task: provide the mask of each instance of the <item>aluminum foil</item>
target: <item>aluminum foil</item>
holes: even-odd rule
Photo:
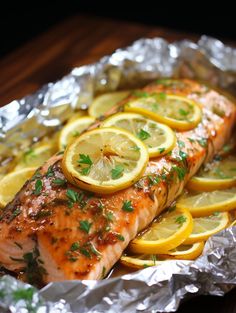
[[[197,44],[186,40],[170,44],[162,38],[146,39],[140,39],[127,48],[117,50],[112,55],[103,57],[99,62],[73,69],[71,73],[55,83],[50,83],[44,86],[34,94],[19,100],[15,100],[0,109],[0,154],[1,172],[6,171],[10,153],[13,158],[19,149],[24,149],[45,135],[56,130],[77,110],[85,110],[90,104],[95,95],[103,92],[126,88],[143,86],[150,81],[162,77],[186,77],[203,80],[217,87],[222,87],[233,94],[236,94],[236,50],[213,38],[202,36]],[[0,278],[0,306],[1,312],[38,312],[76,313],[91,312],[128,312],[172,312],[177,309],[182,299],[186,299],[201,294],[208,294],[221,296],[233,288],[236,283],[236,227],[223,231],[209,239],[206,245],[202,256],[195,261],[168,261],[159,266],[147,268],[140,271],[115,278],[111,278],[101,281],[68,281],[57,283],[50,283],[42,289],[38,290],[7,275]]]

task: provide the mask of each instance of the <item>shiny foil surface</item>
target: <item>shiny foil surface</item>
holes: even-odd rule
[[[162,38],[146,39],[140,39],[127,48],[117,50],[112,55],[103,57],[99,62],[73,69],[71,73],[54,83],[50,83],[42,87],[39,91],[20,100],[15,100],[0,109],[0,163],[3,170],[8,161],[10,155],[20,149],[24,149],[44,136],[58,129],[78,109],[87,109],[95,95],[103,92],[125,88],[140,87],[157,78],[166,77],[185,77],[203,80],[232,93],[236,95],[236,50],[213,38],[202,36],[197,44],[186,40],[170,44]],[[136,312],[174,312],[178,307],[182,299],[186,299],[197,295],[208,294],[221,296],[233,288],[236,283],[236,226],[225,230],[210,238],[205,246],[203,255],[194,261],[168,261],[160,265],[148,268],[116,278],[111,278],[100,281],[68,281],[57,283],[51,283],[40,290],[6,275],[0,278],[0,311],[22,313],[32,312],[43,313],[84,313],[121,312],[125,313]]]

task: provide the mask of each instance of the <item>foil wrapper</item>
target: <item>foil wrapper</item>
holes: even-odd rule
[[[58,129],[76,110],[87,109],[95,95],[103,92],[142,86],[155,79],[165,77],[186,77],[205,81],[216,87],[220,87],[234,95],[236,91],[236,50],[213,38],[202,36],[197,43],[186,40],[170,43],[161,38],[147,39],[140,39],[127,48],[117,50],[112,55],[103,57],[99,62],[73,69],[69,74],[57,82],[47,84],[34,94],[27,96],[20,100],[15,100],[0,109],[0,159],[1,169],[7,168],[9,156],[39,140],[44,136]],[[0,278],[0,306],[1,312],[73,313],[132,312],[175,312],[182,300],[198,295],[216,295],[221,296],[233,288],[236,283],[236,227],[232,227],[219,233],[209,239],[201,257],[194,261],[168,261],[160,265],[148,268],[116,278],[111,278],[100,281],[67,281],[56,283],[51,283],[39,290],[12,277],[6,275]]]

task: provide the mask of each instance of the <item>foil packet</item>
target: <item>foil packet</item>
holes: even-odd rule
[[[197,43],[186,40],[170,43],[161,38],[147,39],[140,39],[127,48],[119,49],[109,56],[104,57],[96,63],[73,69],[70,73],[57,82],[48,84],[44,86],[34,94],[27,96],[20,100],[15,100],[0,109],[0,161],[1,169],[7,168],[9,157],[18,151],[24,149],[44,136],[57,130],[76,110],[87,109],[94,97],[100,93],[127,88],[140,87],[157,78],[170,77],[186,77],[205,81],[216,87],[220,87],[234,95],[236,94],[236,50],[213,38],[202,36]],[[178,260],[168,261],[163,264],[114,278],[109,278],[102,281],[67,281],[49,284],[40,290],[6,275],[0,278],[0,306],[1,312],[73,313],[132,312],[175,312],[183,299],[199,295],[215,295],[222,296],[236,285],[236,226],[220,232],[207,241],[202,256],[194,261],[182,261]]]

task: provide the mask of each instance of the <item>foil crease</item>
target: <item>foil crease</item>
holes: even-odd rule
[[[161,38],[147,39],[141,39],[135,42],[131,46],[115,51],[112,55],[104,57],[96,63],[73,69],[70,73],[57,82],[47,84],[35,93],[19,100],[15,100],[0,109],[0,161],[2,169],[7,162],[4,158],[30,145],[45,135],[57,130],[75,111],[87,109],[95,95],[103,92],[142,86],[155,79],[165,77],[186,77],[203,80],[214,86],[223,88],[235,96],[236,90],[236,50],[213,38],[202,36],[197,43],[186,40],[170,43]],[[221,296],[233,288],[236,283],[236,226],[225,230],[209,239],[201,257],[194,261],[168,261],[159,266],[152,267],[116,278],[111,278],[101,281],[68,281],[56,283],[51,283],[39,290],[12,277],[6,275],[0,278],[0,306],[1,312],[11,312],[24,313],[28,312],[47,313],[120,312],[173,312],[177,309],[181,301],[200,294]]]

